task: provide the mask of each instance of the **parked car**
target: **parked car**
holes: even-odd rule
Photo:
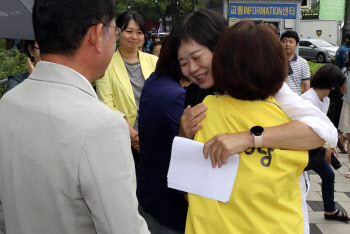
[[[299,56],[303,57],[304,59],[311,60],[315,60],[321,63],[327,62],[331,62],[331,58],[335,57],[336,52],[339,47],[335,46],[332,44],[324,40],[320,39],[303,39],[299,41]]]

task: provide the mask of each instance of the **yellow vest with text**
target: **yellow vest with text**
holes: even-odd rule
[[[252,148],[240,154],[238,170],[230,199],[227,203],[225,203],[192,194],[188,194],[189,204],[186,226],[186,234],[220,234],[239,233],[246,234],[255,233],[259,234],[268,233],[281,233],[285,234],[292,233],[303,233],[303,218],[299,177],[308,163],[308,156],[307,151],[298,151],[264,148],[258,149]],[[232,133],[246,131],[255,126],[269,127],[279,125],[291,121],[277,105],[275,99],[272,97],[265,101],[244,101],[235,99],[229,96],[207,96],[203,102],[208,107],[206,118],[202,121],[203,127],[195,136],[195,140],[204,143],[219,133]]]
[[[110,63],[107,69],[103,78],[96,81],[96,88],[98,97],[100,101],[101,101],[113,110],[118,110],[124,114],[126,119],[131,126],[133,126],[135,122],[137,114],[137,108],[132,88],[127,71],[122,58],[118,49],[114,54]],[[156,56],[138,51],[141,70],[145,80],[148,79],[151,73],[155,71],[156,65],[158,58]]]

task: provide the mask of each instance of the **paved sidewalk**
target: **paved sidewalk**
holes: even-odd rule
[[[345,222],[335,221],[331,221],[324,219],[324,215],[322,198],[321,187],[321,180],[319,176],[313,171],[309,171],[310,178],[311,184],[310,191],[307,197],[307,202],[309,211],[310,231],[311,234],[341,234],[350,233],[350,221],[347,225]],[[345,173],[349,171],[350,165],[347,154],[343,154],[339,153],[339,160],[343,165],[339,170],[335,171],[335,199],[337,208],[344,210],[350,214],[350,180],[344,177]]]

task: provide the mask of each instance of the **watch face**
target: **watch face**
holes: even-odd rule
[[[260,126],[255,126],[251,128],[250,131],[254,136],[261,136],[263,134],[264,130],[264,128]]]

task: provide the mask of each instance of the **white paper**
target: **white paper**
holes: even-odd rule
[[[227,160],[227,164],[222,166],[222,168],[212,168],[210,159],[205,159],[203,153],[203,148],[204,144],[184,138],[179,137],[175,137],[172,148],[171,159],[168,174],[168,187],[205,197],[223,202],[227,202],[230,197],[237,172],[239,160],[239,155],[237,154],[230,156]]]

